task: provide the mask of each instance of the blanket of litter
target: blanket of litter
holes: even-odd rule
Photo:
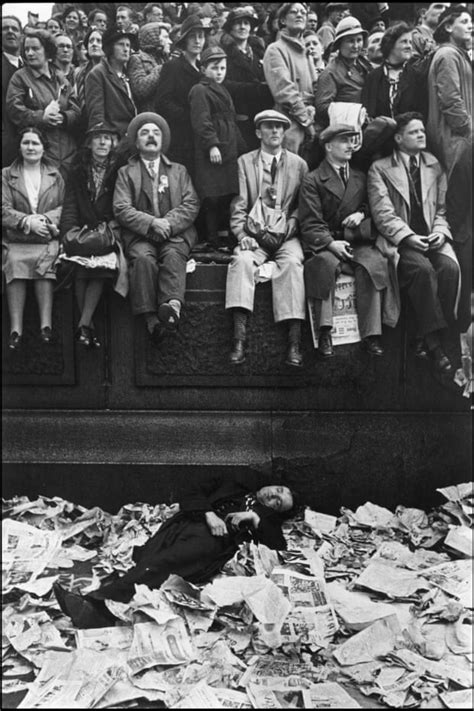
[[[54,581],[83,594],[94,589],[113,571],[126,571],[132,564],[132,546],[143,544],[178,507],[165,505],[129,504],[114,516],[98,508],[87,509],[56,497],[31,500],[22,496],[3,502],[3,570],[2,705],[21,708],[353,708],[386,706],[396,708],[472,708],[472,569],[473,483],[438,488],[443,503],[429,513],[399,505],[394,512],[368,502],[354,511],[342,507],[339,518],[308,509],[284,525],[289,550],[278,553],[256,543],[244,543],[219,576],[206,585],[195,586],[172,574],[158,591],[139,584],[130,604],[106,602],[119,621],[114,627],[78,631],[59,609],[51,587]]]

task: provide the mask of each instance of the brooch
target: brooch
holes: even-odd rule
[[[167,188],[168,190],[169,184],[168,177],[165,175],[161,175],[160,178],[159,182],[158,191],[159,193],[163,193]]]

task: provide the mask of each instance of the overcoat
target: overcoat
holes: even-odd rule
[[[28,126],[36,126],[44,133],[50,146],[45,152],[46,156],[56,162],[63,168],[68,168],[75,156],[77,147],[75,134],[80,118],[80,108],[72,87],[63,73],[50,63],[51,78],[41,75],[29,66],[25,66],[14,73],[8,87],[6,100],[8,116],[18,129]],[[44,123],[42,119],[45,107],[54,99],[59,98],[60,109],[64,114],[64,123],[57,127],[50,126]]]
[[[92,230],[102,221],[108,222],[115,221],[112,201],[117,171],[114,166],[110,166],[106,173],[98,195],[93,199],[88,188],[89,177],[86,165],[82,163],[73,167],[68,177],[60,226],[60,239],[64,236],[68,230],[76,226],[88,225]],[[118,253],[118,273],[113,289],[122,296],[126,296],[128,292],[128,285],[127,266],[121,243],[116,245]]]
[[[150,111],[154,110],[159,79],[163,64],[158,62],[154,56],[141,49],[138,52],[131,55],[127,69],[128,73],[133,97],[136,105],[139,112]]]
[[[335,239],[344,239],[342,221],[351,214],[360,210],[368,214],[366,177],[362,172],[351,167],[346,187],[325,158],[317,169],[308,174],[304,181],[300,192],[299,211],[301,238],[304,251],[317,257],[323,251],[327,252],[328,245]],[[328,297],[333,286],[340,260],[330,252],[330,258],[326,253],[324,259],[311,259],[305,263],[305,279],[307,295],[312,298],[324,299]],[[353,261],[366,269],[376,289],[381,290],[389,286],[386,260],[374,244],[354,241],[351,245],[353,249]],[[390,326],[396,320],[392,312],[389,299],[384,309],[383,322]]]
[[[316,121],[319,126],[326,126],[329,122],[328,111],[331,103],[335,101],[340,102],[361,103],[362,89],[372,66],[365,57],[358,57],[355,68],[350,65],[338,54],[329,61],[326,67],[320,75],[316,87],[315,95]]]
[[[255,150],[238,157],[239,194],[232,200],[230,221],[231,231],[239,242],[248,234],[246,230],[247,218],[259,194],[259,158],[260,150]],[[297,202],[299,189],[302,181],[308,170],[306,162],[299,156],[283,148],[281,157],[282,183],[282,209],[288,218],[293,217],[298,218]]]
[[[238,192],[237,157],[246,150],[236,122],[236,115],[231,96],[225,87],[211,79],[204,77],[191,90],[189,96],[192,129],[194,133],[195,155],[195,184],[200,198],[234,195]],[[212,164],[209,157],[209,149],[214,146],[218,147],[222,156],[222,164]]]
[[[466,51],[451,44],[444,44],[436,51],[431,64],[428,76],[428,112],[427,131],[428,145],[449,175],[460,151],[469,150],[468,140],[472,134],[472,68],[470,59]]]
[[[162,68],[157,88],[155,110],[165,118],[171,128],[171,143],[167,152],[171,160],[182,164],[186,167],[192,178],[194,178],[194,145],[188,97],[192,87],[200,81],[202,74],[196,69],[182,55],[165,63]]]
[[[9,166],[15,158],[17,153],[16,127],[8,115],[6,101],[7,89],[11,78],[18,68],[12,64],[2,51],[2,115],[1,119],[2,123],[2,167]]]
[[[251,538],[250,534],[244,530],[224,536],[212,536],[203,517],[206,511],[213,511],[223,519],[227,513],[244,510],[245,496],[257,491],[268,482],[261,475],[237,474],[233,477],[218,475],[198,485],[190,483],[185,495],[179,499],[180,511],[162,524],[159,530],[144,546],[134,549],[133,558],[137,565],[123,576],[103,585],[88,596],[97,599],[110,599],[127,601],[132,597],[137,583],[147,584],[151,588],[158,588],[173,572],[193,583],[207,582],[235,553],[240,543]],[[286,542],[281,529],[282,516],[256,502],[251,508],[260,516],[260,525],[253,535],[256,540],[273,549],[286,550]]]
[[[99,63],[91,69],[85,80],[85,103],[88,129],[100,123],[113,127],[119,131],[121,139],[125,135],[128,125],[137,112],[135,105],[128,93],[125,83],[111,67],[107,60],[104,56]]]
[[[381,252],[389,258],[391,282],[398,292],[397,265],[399,260],[398,247],[402,240],[414,233],[410,226],[410,195],[407,171],[398,152],[394,151],[392,155],[373,162],[368,172],[368,190],[370,209],[378,232],[377,245]],[[429,231],[442,233],[448,239],[438,251],[459,264],[451,243],[452,237],[446,217],[445,199],[447,184],[446,177],[439,162],[431,153],[422,151],[420,155],[420,172],[422,196],[423,215]],[[459,292],[460,280],[457,287]]]
[[[119,169],[113,200],[114,215],[122,227],[122,240],[127,250],[135,240],[145,239],[154,218],[153,205],[153,198],[147,187],[142,181],[141,159],[136,155],[131,157],[126,165]],[[161,154],[159,176],[160,181],[166,176],[168,186],[159,196],[161,216],[166,217],[171,227],[170,241],[185,241],[191,250],[197,240],[197,233],[193,223],[198,214],[200,203],[186,168],[182,165],[169,161],[166,156]]]

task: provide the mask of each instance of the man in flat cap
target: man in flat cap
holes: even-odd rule
[[[169,161],[165,154],[170,143],[170,132],[167,122],[158,114],[151,112],[142,112],[129,123],[127,134],[130,143],[136,146],[137,151],[119,171],[114,194],[114,215],[121,225],[126,255],[129,261],[130,295],[133,315],[143,315],[149,333],[154,343],[159,343],[165,334],[176,332],[185,295],[186,264],[190,251],[198,239],[193,223],[199,211],[199,201],[186,167]]]
[[[303,253],[298,235],[297,200],[299,187],[308,170],[305,160],[282,147],[285,130],[290,126],[290,121],[285,115],[273,110],[265,110],[255,116],[256,134],[260,141],[260,148],[240,156],[238,160],[239,182],[239,195],[234,198],[231,204],[231,229],[239,244],[235,249],[228,269],[226,289],[226,309],[233,309],[234,335],[233,346],[229,359],[232,365],[244,363],[248,316],[253,311],[255,288],[255,272],[267,260],[274,260],[275,264],[272,279],[273,310],[275,322],[288,322],[288,347],[285,364],[297,367],[302,366],[301,343],[301,324],[305,317],[305,300],[303,274]]]
[[[375,246],[376,235],[370,223],[365,174],[349,166],[353,151],[353,141],[357,134],[353,127],[342,124],[329,126],[319,136],[325,150],[325,158],[320,165],[305,178],[300,192],[299,213],[301,236],[303,248],[311,257],[305,262],[305,276],[306,296],[315,299],[319,354],[323,357],[334,356],[331,333],[333,322],[333,303],[337,276],[341,273],[354,274],[359,328],[363,345],[370,355],[383,356],[383,349],[381,345],[383,296],[389,284],[387,261]],[[395,325],[390,320],[386,314],[388,324]]]

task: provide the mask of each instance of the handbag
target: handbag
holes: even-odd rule
[[[259,186],[259,191],[258,196],[247,217],[246,230],[248,234],[256,239],[260,246],[272,252],[277,250],[283,242],[286,236],[287,222],[286,214],[281,210],[282,175],[279,175],[277,181],[275,204],[274,208],[267,206],[264,202],[262,196],[262,184],[263,178],[261,161],[259,160],[258,176]]]
[[[110,253],[113,249],[116,242],[116,233],[118,228],[117,224],[106,222],[101,222],[94,228],[90,228],[86,225],[82,227],[76,226],[68,230],[64,236],[62,242],[64,250],[67,256],[79,256],[83,257],[100,256]]]

